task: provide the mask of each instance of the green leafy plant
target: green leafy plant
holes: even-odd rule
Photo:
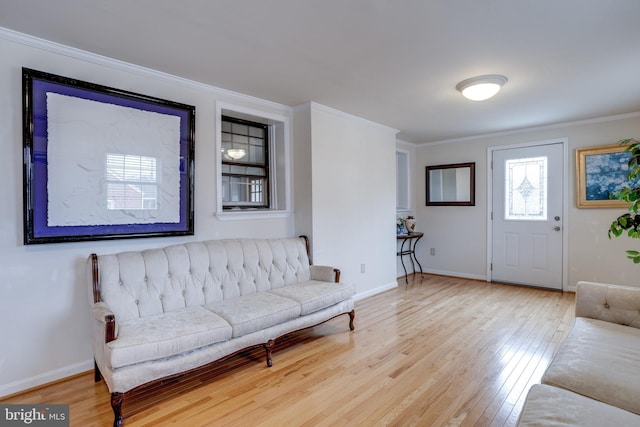
[[[627,174],[627,182],[629,185],[613,193],[610,197],[630,203],[627,213],[621,215],[611,223],[608,233],[609,239],[620,236],[625,232],[629,238],[640,238],[640,215],[638,214],[640,201],[640,142],[633,139],[620,140],[619,144],[626,146],[625,150],[631,154],[628,164],[629,170]],[[626,250],[627,258],[631,259],[636,264],[640,263],[640,251],[634,250]]]

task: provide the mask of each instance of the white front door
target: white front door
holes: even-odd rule
[[[563,182],[564,172],[563,147],[562,142],[521,148],[495,149],[492,153],[492,219],[491,281],[529,285],[562,290],[563,272]]]

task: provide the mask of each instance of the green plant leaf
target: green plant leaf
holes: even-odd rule
[[[629,203],[627,213],[619,216],[610,224],[608,232],[609,239],[621,236],[624,231],[629,238],[640,239],[640,173],[640,142],[632,138],[627,138],[617,142],[623,147],[625,151],[631,154],[628,161],[629,170],[626,176],[626,185],[610,195],[610,199],[617,199]],[[626,251],[627,258],[632,260],[636,264],[640,264],[640,251],[632,250]]]

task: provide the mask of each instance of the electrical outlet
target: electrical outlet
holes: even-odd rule
[[[365,272],[365,264],[363,264],[365,263],[361,264],[361,274],[364,274]]]
[[[436,252],[435,248],[430,248],[430,254],[431,256],[435,256]]]

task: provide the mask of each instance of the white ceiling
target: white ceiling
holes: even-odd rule
[[[640,0],[160,0],[0,0],[0,26],[113,58],[245,94],[291,106],[312,101],[401,130],[398,137],[406,141],[424,143],[595,118],[640,111]],[[483,74],[503,74],[510,80],[496,97],[484,102],[467,101],[454,88],[460,80]]]

